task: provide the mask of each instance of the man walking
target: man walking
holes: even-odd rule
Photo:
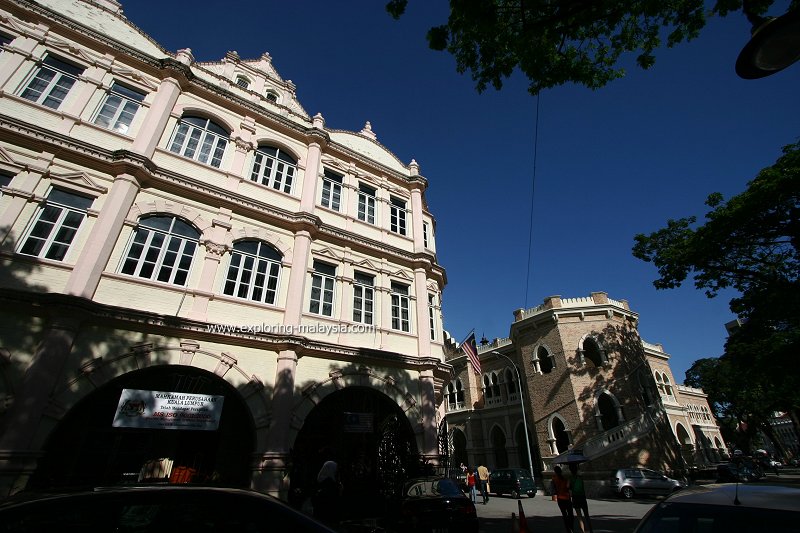
[[[480,490],[483,498],[483,503],[484,505],[489,501],[488,490],[489,471],[487,467],[481,464],[478,468],[478,473]]]

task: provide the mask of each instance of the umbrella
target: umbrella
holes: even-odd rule
[[[582,454],[582,450],[569,450],[559,455],[553,459],[552,464],[578,464],[583,463],[589,461],[589,458]]]

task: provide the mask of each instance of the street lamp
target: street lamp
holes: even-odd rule
[[[522,389],[520,372],[517,366],[511,358],[504,354],[492,350],[490,353],[497,356],[505,358],[513,367],[516,373],[517,378],[519,395],[525,434],[531,479],[535,480],[531,453],[531,449],[528,431],[527,418],[526,418],[523,394]]]

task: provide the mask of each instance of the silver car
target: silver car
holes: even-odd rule
[[[637,495],[667,495],[685,487],[680,481],[668,477],[662,473],[650,469],[642,468],[623,468],[612,472],[611,479],[611,488],[619,495],[627,499],[630,499]]]

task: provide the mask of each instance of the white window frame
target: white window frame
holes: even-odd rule
[[[74,240],[82,225],[93,199],[73,192],[54,188],[49,193],[46,201],[39,208],[36,215],[25,232],[18,248],[17,253],[57,261],[64,261]]]
[[[446,396],[447,402],[447,410],[450,411],[464,409],[465,405],[465,395],[463,385],[459,377],[453,382],[451,381],[447,386],[447,392]]]
[[[323,262],[314,260],[314,270],[311,276],[311,292],[309,302],[309,312],[318,315],[332,317],[334,313],[335,297],[336,279],[335,275],[336,267]]]
[[[322,184],[320,196],[320,206],[339,212],[340,211],[342,198],[342,190],[343,176],[339,175],[325,168],[322,180]]]
[[[391,328],[396,331],[411,332],[411,311],[409,291],[410,287],[404,284],[392,282],[390,295],[391,299]]]
[[[295,177],[297,173],[297,161],[289,154],[276,147],[265,145],[259,147],[255,152],[251,169],[250,180],[288,194],[292,194]]]
[[[436,313],[438,309],[437,298],[435,294],[429,293],[428,296],[429,320],[430,340],[437,341],[437,326]]]
[[[152,217],[145,217],[141,219],[128,244],[120,266],[120,273],[144,279],[181,286],[186,286],[199,242],[200,233],[186,221],[173,215],[156,215],[156,217],[171,218],[168,230],[158,229],[143,225],[142,221]],[[174,231],[178,221],[192,229],[197,234],[194,238]],[[153,265],[150,274],[142,274],[142,270],[145,265]],[[188,268],[181,268],[181,260],[189,256],[189,263]],[[137,256],[131,255],[135,247],[141,247]],[[155,260],[148,260],[152,255],[155,251]],[[167,279],[161,279],[163,273],[167,273]],[[183,278],[182,282],[176,280],[180,274]]]
[[[191,115],[185,115],[176,125],[169,143],[169,151],[182,156],[219,169],[223,161],[229,138],[229,133],[223,133],[224,128],[209,118]]]
[[[425,248],[429,248],[429,226],[427,222],[423,222],[423,244]]]
[[[406,202],[399,198],[391,196],[390,199],[390,231],[404,236],[407,235]]]
[[[366,185],[359,184],[357,214],[358,220],[374,225],[376,218],[376,189],[373,188]]]
[[[114,81],[108,90],[106,95],[93,120],[93,123],[100,126],[123,134],[127,134],[131,124],[145,97],[145,94],[141,92],[118,83]]]
[[[78,78],[85,69],[52,55],[47,55],[42,59],[23,85],[18,94],[22,98],[52,109],[59,109],[61,105],[68,95]],[[63,95],[53,95],[58,90],[63,91]]]
[[[367,324],[371,325],[374,324],[375,297],[374,276],[358,272],[356,272],[354,277],[353,288],[353,321],[359,323]],[[369,277],[369,282],[366,281]]]
[[[244,240],[234,243],[225,280],[223,284],[223,294],[267,304],[275,304],[280,281],[281,266],[280,253],[268,243],[256,240]],[[257,244],[257,249],[255,253],[243,250],[242,247],[247,244]]]

